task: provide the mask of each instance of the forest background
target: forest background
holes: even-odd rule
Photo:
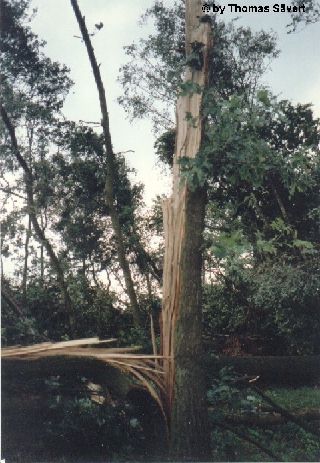
[[[27,2],[12,2],[14,22],[2,49],[5,66],[3,122],[8,114],[16,127],[19,146],[32,174],[32,180],[20,171],[6,131],[2,129],[2,171],[3,175],[2,242],[4,304],[2,340],[5,345],[92,336],[117,337],[119,347],[138,344],[151,351],[150,314],[159,335],[160,290],[163,247],[160,199],[150,201],[155,192],[162,193],[163,179],[169,176],[174,144],[174,107],[185,57],[181,48],[183,13],[181,1],[168,10],[159,2],[150,2],[149,16],[155,23],[147,28],[146,40],[127,48],[127,65],[117,61],[119,47],[126,38],[127,26],[136,12],[131,3],[114,7],[105,14],[100,4],[86,16],[105,77],[108,99],[112,102],[119,93],[113,93],[116,69],[121,65],[120,83],[123,90],[119,102],[135,120],[130,126],[119,108],[111,102],[109,110],[116,154],[115,187],[116,210],[123,231],[125,252],[134,286],[136,305],[126,295],[116,241],[110,225],[111,211],[104,199],[106,165],[102,155],[97,100],[89,67],[85,65],[84,46],[79,37],[71,11],[57,5],[41,9],[31,24],[32,29],[49,41],[44,53],[72,67],[71,78],[76,82],[61,114],[62,104],[71,86],[67,69],[41,54],[42,45],[23,23]],[[251,32],[240,20],[216,25],[218,33],[205,109],[208,118],[207,141],[198,163],[185,163],[183,168],[191,189],[208,184],[203,279],[204,292],[203,313],[204,338],[209,352],[236,355],[317,355],[319,343],[319,123],[316,91],[319,87],[316,54],[317,25],[287,36],[282,45],[292,50],[292,66],[286,53],[282,62],[277,58],[279,45],[273,33]],[[144,206],[142,185],[133,181],[133,166],[146,184],[148,209]],[[266,74],[270,61],[276,58],[285,72]],[[155,158],[158,163],[159,182],[156,190],[150,176]],[[34,204],[23,201],[31,184]],[[282,94],[276,98],[265,86],[266,79],[274,91]],[[142,430],[130,416],[131,429]],[[148,123],[137,122],[137,117],[151,117]],[[46,17],[56,26],[51,33]],[[57,24],[67,24],[62,28],[57,35]],[[285,22],[279,34],[285,35]],[[308,102],[316,103],[313,112]],[[54,20],[54,12],[63,15]],[[76,66],[83,54],[83,64]],[[59,53],[66,50],[66,59]]]

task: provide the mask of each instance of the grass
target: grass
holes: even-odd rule
[[[213,453],[214,461],[240,461],[238,462],[270,461],[270,456],[251,443],[240,438],[239,433],[252,439],[275,455],[277,461],[312,461],[316,462],[320,461],[320,443],[317,437],[303,430],[295,424],[288,421],[279,424],[249,425],[242,424],[238,425],[232,425],[230,430],[224,430],[214,425],[212,433]],[[320,403],[320,389],[313,387],[287,388],[271,388],[264,391],[273,401],[294,414],[300,411],[306,411],[319,409]],[[255,413],[259,414],[260,405],[266,405],[259,395],[249,393],[253,400],[252,404],[257,406]],[[315,421],[309,423],[313,429],[317,429],[319,422]],[[233,433],[231,428],[238,433],[238,437]]]
[[[278,404],[292,412],[295,411],[308,410],[308,409],[312,410],[320,408],[320,388],[314,387],[301,387],[296,389],[290,388],[274,388],[266,390],[266,394]]]
[[[270,450],[278,457],[277,461],[291,462],[300,461],[319,462],[320,452],[320,445],[316,438],[314,438],[298,428],[294,424],[289,423],[275,427],[262,429],[241,427],[240,430],[245,434],[253,438]],[[216,461],[226,461],[257,462],[270,461],[270,457],[255,447],[244,441],[236,438],[233,434],[224,432],[220,437],[219,443],[220,447],[214,456]],[[213,442],[217,447],[217,442],[214,438]]]

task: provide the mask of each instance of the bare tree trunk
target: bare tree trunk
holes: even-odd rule
[[[103,130],[104,140],[106,152],[107,168],[105,186],[105,191],[106,203],[109,209],[110,216],[116,243],[119,262],[122,270],[131,307],[133,314],[135,326],[142,326],[141,314],[136,295],[129,265],[126,254],[123,235],[119,218],[119,214],[115,205],[114,198],[114,187],[113,187],[115,168],[115,155],[113,149],[109,124],[109,117],[107,107],[105,92],[100,72],[85,22],[78,5],[77,0],[71,0],[71,4],[73,8],[87,51],[98,92],[102,117],[101,123]]]
[[[56,274],[58,283],[63,296],[65,309],[68,317],[71,333],[73,333],[74,323],[73,309],[66,282],[64,277],[64,273],[60,262],[56,255],[50,242],[46,237],[38,222],[34,200],[33,187],[33,177],[30,169],[26,161],[22,155],[19,149],[14,128],[6,111],[1,103],[1,116],[10,136],[13,153],[15,154],[16,158],[23,170],[26,189],[28,210],[29,216],[36,235],[45,248],[49,256],[53,269]]]
[[[100,284],[97,278],[95,267],[94,261],[90,259],[90,261],[92,272],[92,276],[94,283],[98,289],[100,286]]]
[[[164,361],[166,388],[168,392],[168,410],[171,415],[171,455],[173,459],[186,460],[206,460],[210,457],[209,431],[204,374],[202,363],[202,334],[201,281],[204,214],[206,199],[206,190],[198,188],[192,192],[181,178],[179,159],[183,157],[195,158],[199,150],[203,134],[203,122],[201,116],[202,93],[191,93],[179,97],[176,110],[177,130],[173,172],[173,195],[163,203],[165,243],[162,325],[162,350],[164,356],[173,356],[172,361]],[[197,44],[204,44],[200,48],[202,66],[186,68],[184,81],[193,83],[203,89],[207,83],[208,71],[208,55],[211,45],[211,23],[201,21],[202,13],[201,0],[186,0],[186,52],[187,58]],[[188,115],[192,117],[192,125],[190,121]]]
[[[40,278],[42,285],[44,282],[44,247],[42,243],[40,246]]]
[[[23,270],[22,287],[22,293],[23,303],[26,304],[27,298],[27,281],[28,267],[29,247],[29,243],[31,235],[31,223],[30,214],[28,217],[28,226],[26,232],[26,236],[24,250],[24,266]]]
[[[28,267],[29,247],[29,243],[31,235],[31,222],[30,215],[28,215],[28,224],[26,232],[26,237],[24,249],[24,265],[22,281],[22,298],[24,305],[26,305],[27,299],[27,281]],[[32,147],[34,130],[32,126],[31,128],[27,128],[28,148],[28,160],[29,166],[32,166]],[[32,175],[32,171],[30,167],[31,173]]]
[[[147,288],[149,301],[150,305],[153,298],[152,288],[151,286],[150,275],[147,271],[145,274]]]
[[[44,247],[42,243],[40,245],[40,279],[43,285],[44,279]],[[44,234],[46,227],[43,222],[43,217],[41,213],[41,230],[42,228]]]

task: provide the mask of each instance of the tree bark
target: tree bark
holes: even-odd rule
[[[22,291],[23,303],[26,304],[27,300],[27,283],[28,267],[29,247],[29,243],[31,235],[31,220],[29,215],[28,218],[28,227],[26,231],[26,236],[24,250],[24,266],[23,270],[22,287]]]
[[[42,283],[43,285],[44,281],[44,247],[42,243],[40,245],[40,280]],[[43,232],[44,234],[45,232],[47,222],[46,220],[44,224],[42,213],[41,216],[41,228]]]
[[[70,331],[72,335],[74,331],[74,320],[73,309],[67,285],[64,277],[64,273],[60,262],[54,251],[54,250],[50,242],[46,237],[38,222],[35,203],[34,201],[33,184],[33,178],[32,173],[26,161],[19,150],[14,127],[2,103],[0,106],[2,119],[9,133],[13,152],[24,172],[24,176],[27,198],[28,211],[31,222],[36,235],[45,248],[49,256],[53,269],[56,274],[58,283],[64,300],[64,304],[69,323]]]
[[[203,357],[201,320],[202,316],[201,293],[202,248],[206,194],[205,187],[191,191],[181,177],[179,160],[184,157],[194,158],[198,153],[203,135],[203,121],[201,115],[202,93],[208,79],[208,55],[211,45],[211,24],[200,20],[202,15],[202,0],[186,0],[186,56],[190,55],[193,50],[192,44],[199,43],[203,44],[201,51],[203,62],[201,69],[190,66],[186,69],[184,82],[190,82],[202,90],[179,97],[176,110],[177,126],[173,171],[173,195],[163,203],[165,242],[163,289],[162,332],[162,351],[164,356],[173,357],[169,360],[164,360],[168,415],[171,416],[170,439],[170,453],[173,460],[205,460],[210,458],[210,434],[207,413],[205,380],[202,362]],[[187,119],[191,114],[192,124]]]
[[[184,234],[180,257],[180,291],[178,305],[178,313],[174,335],[174,353],[175,371],[172,418],[171,423],[171,454],[175,459],[192,460],[205,460],[210,456],[209,437],[209,425],[207,418],[206,389],[203,366],[202,333],[202,299],[201,276],[202,260],[201,251],[204,216],[205,194],[199,190],[192,193],[186,190]]]
[[[77,0],[71,0],[71,4],[75,14],[88,55],[99,96],[100,106],[102,117],[101,123],[103,131],[106,154],[107,168],[105,184],[105,193],[106,203],[109,209],[112,226],[116,242],[119,263],[122,270],[126,286],[127,293],[129,298],[134,320],[135,326],[141,326],[142,322],[141,318],[141,314],[134,286],[128,261],[127,260],[124,240],[118,213],[114,200],[114,191],[115,155],[113,149],[109,123],[109,118],[104,86],[102,81],[99,67],[97,63],[92,45],[85,22],[78,5]]]

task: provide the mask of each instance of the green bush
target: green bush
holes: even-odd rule
[[[17,288],[12,287],[11,290],[15,297],[22,305],[24,317],[20,317],[5,303],[2,319],[2,345],[31,344],[48,340],[53,341],[67,340],[75,337],[82,338],[98,336],[102,339],[117,338],[120,346],[137,345],[142,345],[150,351],[150,329],[149,314],[143,314],[146,321],[146,329],[138,329],[134,327],[132,314],[117,307],[115,296],[103,287],[94,287],[80,275],[76,277],[69,277],[68,286],[75,312],[75,328],[72,337],[69,328],[68,315],[64,308],[60,290],[54,280],[43,282],[37,279],[30,280],[27,290],[27,301],[22,304],[21,297],[21,291]]]
[[[144,450],[145,440],[142,428],[133,408],[127,401],[114,401],[101,405],[92,401],[87,397],[69,398],[58,395],[52,399],[49,412],[45,424],[45,430],[47,444],[50,449],[59,449],[59,454],[74,457],[78,455],[90,457],[101,456],[115,460],[142,457]]]
[[[24,318],[18,319],[15,317],[2,316],[1,341],[3,346],[7,346],[19,344],[24,345],[32,344],[44,341],[45,339],[39,332],[37,326],[35,318]]]
[[[317,261],[313,260],[297,263],[284,262],[265,263],[254,267],[246,266],[237,260],[226,264],[224,273],[214,285],[206,286],[204,292],[204,331],[207,338],[214,339],[216,334],[243,336],[255,336],[261,340],[262,354],[283,355],[319,354],[320,342],[320,269]],[[267,340],[264,346],[263,340]]]

